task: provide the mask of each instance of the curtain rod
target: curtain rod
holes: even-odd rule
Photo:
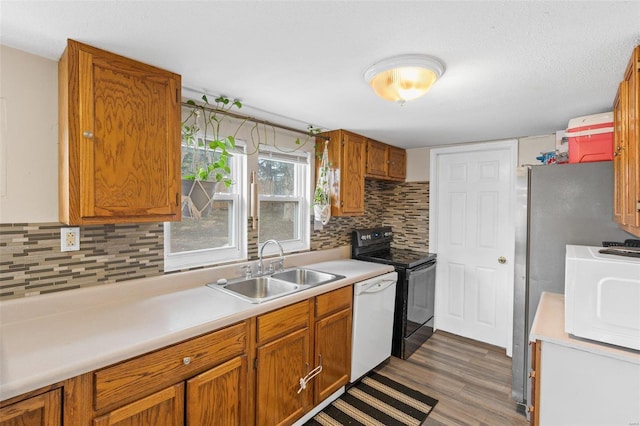
[[[201,105],[197,104],[195,105],[184,102],[181,102],[182,106],[187,107],[194,108],[194,107],[213,112],[219,113],[230,116],[237,119],[246,120],[253,122],[257,124],[261,124],[270,126],[293,132],[299,133],[308,136],[314,136],[325,140],[329,140],[330,138],[326,136],[320,135],[310,135],[308,131],[301,130],[287,126],[245,115],[234,112],[222,110]]]

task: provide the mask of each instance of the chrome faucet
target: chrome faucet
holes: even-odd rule
[[[259,259],[257,267],[257,274],[260,275],[264,274],[263,259],[263,253],[264,249],[267,245],[271,243],[275,243],[278,247],[280,252],[280,257],[278,260],[278,265],[276,270],[280,270],[280,271],[284,269],[284,251],[282,246],[276,239],[271,239],[264,242],[260,249],[259,255]],[[273,266],[273,261],[270,265],[268,273],[274,273]]]

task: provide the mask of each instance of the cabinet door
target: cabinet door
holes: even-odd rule
[[[365,137],[345,132],[343,132],[342,147],[342,167],[340,180],[341,204],[341,210],[344,215],[360,215],[364,214],[364,183],[365,161]]]
[[[406,151],[403,149],[395,147],[389,147],[389,151],[388,155],[389,159],[389,163],[388,176],[391,178],[404,180],[406,177]]]
[[[300,386],[299,381],[310,371],[309,354],[310,349],[309,328],[304,328],[257,348],[257,377],[256,424],[263,426],[290,424],[303,415],[310,405],[312,394],[308,388],[298,393]]]
[[[61,119],[61,160],[66,171],[61,172],[61,187],[66,199],[61,201],[69,206],[61,206],[61,222],[79,224],[180,220],[180,76],[175,74],[69,40],[68,58],[61,62],[61,77],[68,86],[66,95],[61,93],[61,108],[68,107],[68,117]],[[65,80],[65,63],[68,68]]]
[[[171,426],[172,425],[182,425],[184,422],[184,382],[167,388],[135,402],[131,403],[95,419],[94,426],[113,426],[117,425],[136,426],[161,425]]]
[[[56,389],[45,393],[5,407],[0,410],[0,426],[57,426],[61,425],[62,412],[61,393],[61,389]]]
[[[236,425],[241,426],[246,424],[247,406],[247,359],[245,355],[233,359],[223,364],[205,372],[187,381],[187,426]]]
[[[388,160],[387,156],[388,150],[388,145],[373,140],[367,139],[366,144],[366,172],[367,176],[385,178],[388,176]]]
[[[623,224],[623,215],[626,199],[624,188],[626,187],[627,153],[626,145],[628,136],[627,119],[628,121],[628,81],[621,81],[614,103],[613,111],[614,113],[614,193],[614,219],[618,224]]]
[[[639,207],[640,201],[640,73],[639,69],[640,65],[640,46],[635,48],[625,75],[625,79],[628,84],[628,136],[625,148],[626,176],[626,200],[623,221],[623,223],[634,228],[640,227],[640,211]],[[634,229],[636,235],[640,235],[640,229]]]
[[[315,361],[322,365],[322,371],[314,380],[314,403],[318,404],[340,388],[348,383],[350,375],[351,357],[351,341],[352,321],[351,308],[336,313],[316,322],[315,337]]]
[[[530,425],[535,426],[539,425],[540,409],[540,394],[541,368],[541,348],[542,342],[538,340],[534,342],[530,342],[531,350],[531,368],[532,370],[530,374],[531,392],[531,399],[529,408],[530,416]]]

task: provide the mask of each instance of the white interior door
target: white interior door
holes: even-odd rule
[[[431,150],[430,227],[430,251],[437,253],[435,328],[506,348],[511,353],[513,302],[513,264],[514,246],[513,203],[517,147],[516,140],[436,149]]]

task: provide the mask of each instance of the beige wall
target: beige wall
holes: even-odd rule
[[[536,165],[541,165],[540,161],[535,158],[543,152],[548,152],[556,150],[556,134],[545,135],[526,137],[518,139],[518,166],[531,164]],[[407,149],[407,174],[406,181],[409,182],[429,181],[430,165],[430,149],[436,147],[424,147],[426,148]]]
[[[539,165],[543,164],[535,158],[542,153],[545,153],[555,151],[556,147],[556,138],[555,134],[545,135],[520,138],[518,145],[518,166],[527,165]]]
[[[407,150],[407,169],[406,182],[422,182],[429,181],[430,163],[430,148],[416,148]]]
[[[57,62],[0,45],[0,96],[1,100],[0,141],[0,223],[51,222],[58,222],[57,201],[58,188],[57,179],[57,110]]]

